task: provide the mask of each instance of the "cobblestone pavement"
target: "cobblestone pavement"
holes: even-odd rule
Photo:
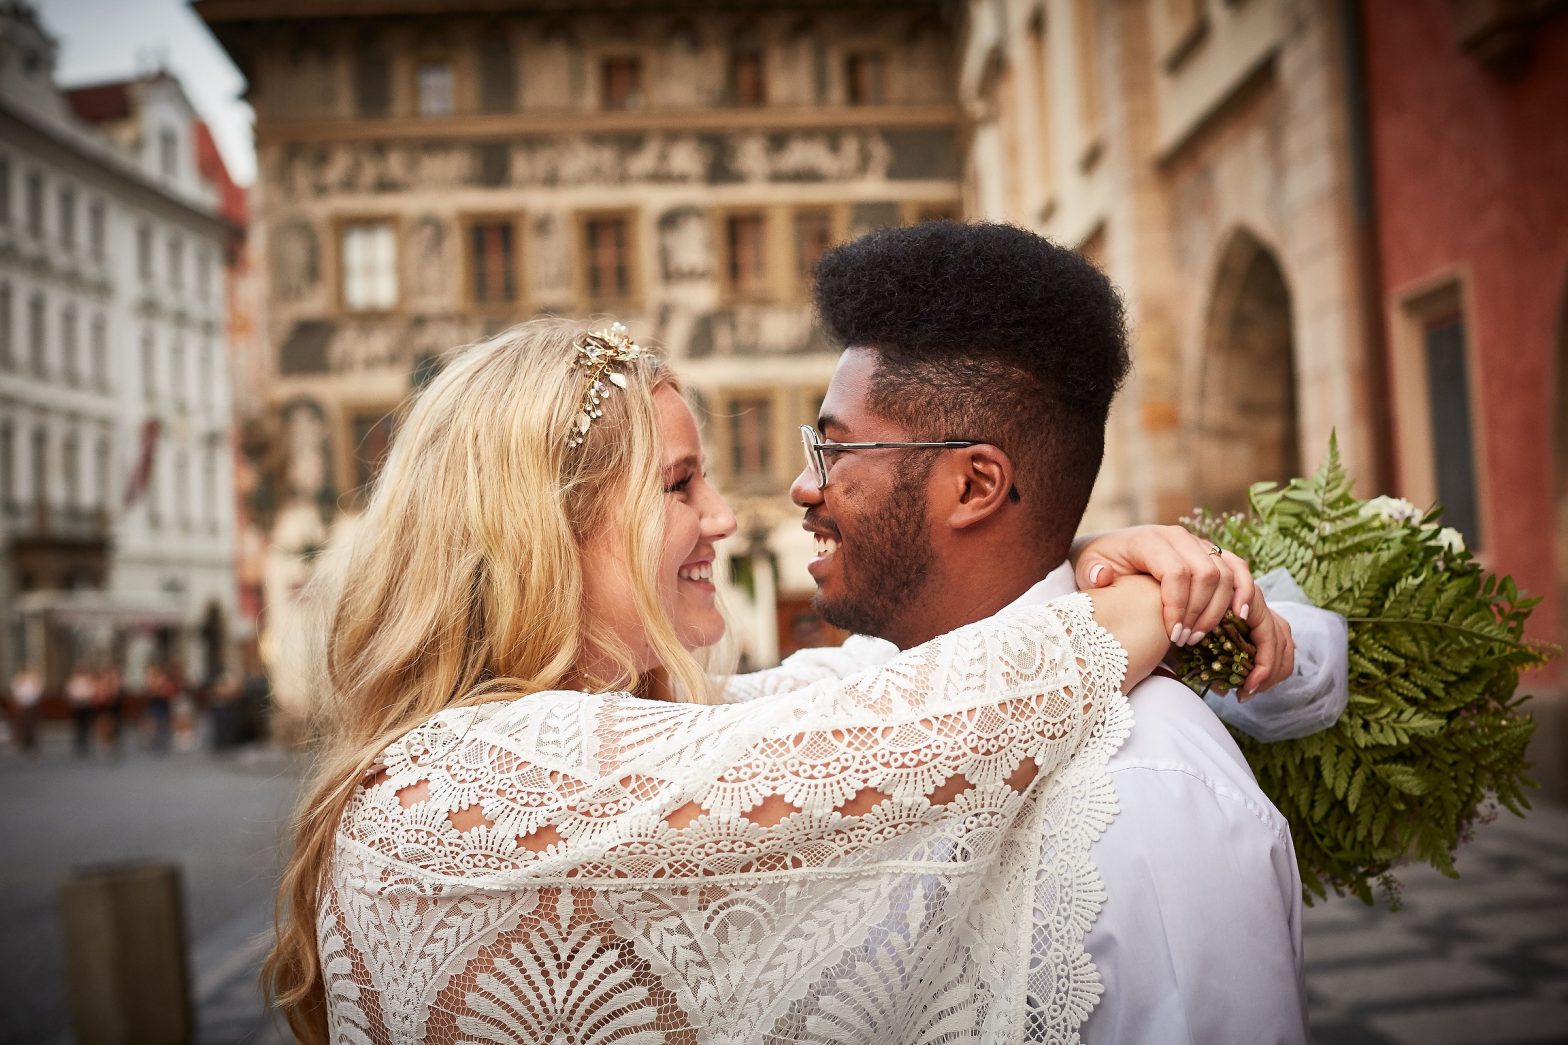
[[[0,1043],[66,1045],[71,1041],[57,900],[58,885],[76,865],[153,857],[182,867],[199,1045],[280,1045],[289,1038],[263,1006],[256,979],[270,923],[277,839],[298,779],[286,757],[252,752],[222,759],[197,751],[158,758],[129,748],[120,759],[75,760],[58,736],[31,762],[0,752],[0,1031]],[[1568,810],[1541,805],[1522,821],[1506,813],[1460,852],[1457,882],[1424,868],[1404,872],[1404,909],[1398,913],[1337,899],[1306,910],[1307,983],[1314,1040],[1321,1045],[1445,1045],[1568,1042]]]
[[[198,1045],[270,1045],[288,1040],[274,1026],[262,1003],[256,980],[270,922],[278,863],[277,844],[298,780],[288,757],[255,749],[219,757],[198,750],[157,756],[144,752],[137,738],[127,737],[119,757],[100,753],[79,761],[69,753],[64,732],[49,731],[38,756],[25,760],[11,750],[0,753],[0,1044],[61,1045],[71,1041],[65,958],[57,897],[60,885],[76,867],[122,861],[155,861],[177,864],[182,875],[192,992],[197,1011]]]
[[[1424,865],[1402,872],[1403,910],[1370,909],[1354,899],[1322,903],[1306,911],[1304,939],[1312,1039],[1320,1045],[1494,1045],[1568,1041],[1568,811],[1540,803],[1524,820],[1504,813],[1458,853],[1459,880],[1449,880]]]

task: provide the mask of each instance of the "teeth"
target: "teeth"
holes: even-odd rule
[[[815,535],[816,545],[816,549],[818,557],[827,557],[835,554],[838,549],[839,543],[836,539],[820,534]]]
[[[694,581],[711,581],[712,575],[712,563],[702,563],[683,567],[677,573],[682,579]]]

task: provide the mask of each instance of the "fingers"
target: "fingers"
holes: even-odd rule
[[[1257,649],[1253,667],[1237,698],[1244,701],[1287,678],[1294,671],[1294,640],[1287,621],[1268,610],[1261,592],[1255,592],[1255,602],[1252,607],[1251,638]]]

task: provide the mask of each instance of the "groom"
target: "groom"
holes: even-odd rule
[[[817,268],[816,305],[828,334],[846,346],[822,405],[816,447],[790,490],[820,548],[811,566],[821,616],[841,628],[909,647],[1017,604],[1072,592],[1075,580],[1066,560],[1102,460],[1108,405],[1130,367],[1122,306],[1110,282],[1082,257],[1022,229],[1001,225],[934,223],[877,232],[830,251]],[[1082,1031],[1090,1043],[1305,1042],[1300,933],[1301,888],[1287,823],[1258,788],[1233,740],[1200,700],[1175,679],[1154,677],[1130,694],[1135,726],[1107,767],[1121,809],[1092,851],[1107,895],[1085,943],[1106,990]],[[1248,615],[1255,627],[1275,627],[1259,595]],[[933,442],[951,445],[852,447],[841,444]]]

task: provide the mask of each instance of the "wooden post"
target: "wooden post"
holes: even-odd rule
[[[160,864],[123,864],[80,869],[62,885],[60,897],[67,958],[67,975],[75,1036],[79,1045],[186,1045],[194,1039],[194,1024],[185,954],[185,932],[180,875],[177,866]]]

